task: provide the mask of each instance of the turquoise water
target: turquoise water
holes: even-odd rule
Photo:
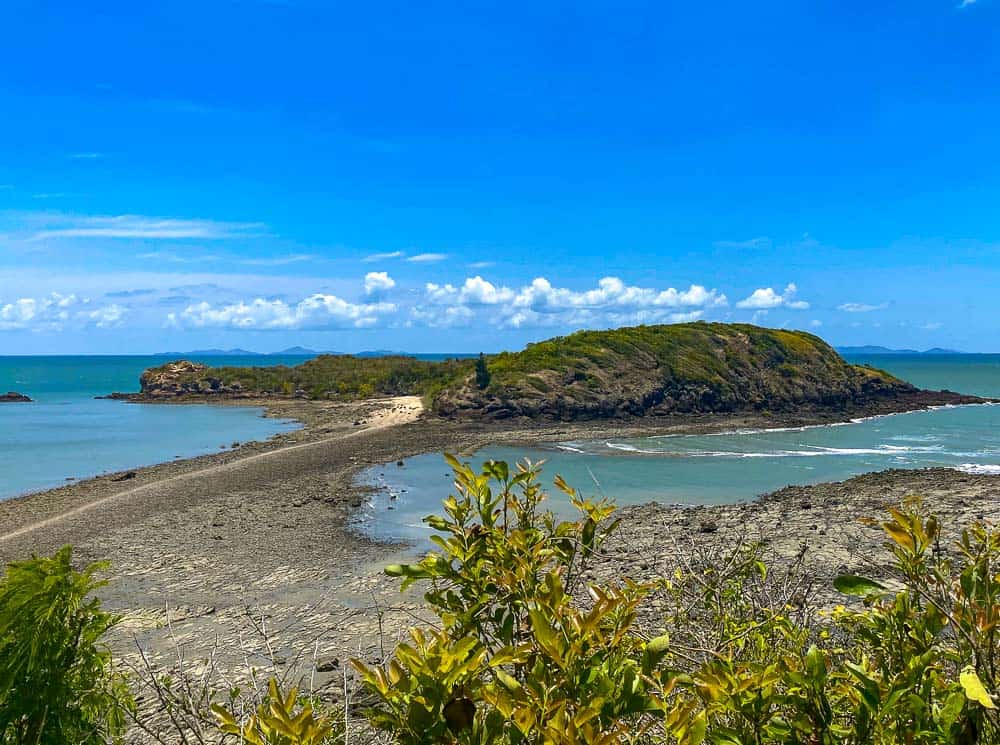
[[[842,425],[774,430],[746,430],[714,435],[661,437],[564,442],[552,449],[489,447],[468,460],[477,465],[488,459],[547,461],[544,474],[548,481],[557,473],[586,494],[611,496],[619,505],[654,501],[685,504],[727,503],[751,498],[790,484],[819,483],[890,468],[951,467],[971,472],[1000,473],[1000,405],[945,408],[862,420]],[[420,518],[439,509],[440,500],[450,492],[451,476],[439,452],[406,459],[404,466],[387,465],[367,470],[360,478],[380,488],[363,516],[363,530],[377,536],[420,540],[429,533]],[[1000,397],[1000,355],[886,356],[851,357],[887,370],[922,387]],[[567,504],[554,496],[551,506],[558,511]]]
[[[65,484],[68,478],[80,478],[214,452],[236,441],[262,440],[299,427],[294,421],[263,418],[260,408],[199,405],[173,406],[134,404],[93,398],[113,391],[138,391],[138,377],[144,369],[167,362],[165,357],[126,356],[64,357],[0,357],[0,392],[16,391],[29,395],[35,403],[0,403],[0,499]],[[299,364],[305,357],[225,357],[195,358],[207,364]]]

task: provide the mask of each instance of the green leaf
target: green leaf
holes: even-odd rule
[[[961,672],[959,680],[968,699],[975,702],[988,709],[995,709],[996,707],[990,695],[981,681],[973,666],[968,666]]]
[[[851,596],[866,596],[883,593],[886,589],[884,586],[873,580],[855,575],[844,574],[836,577],[833,583],[835,589],[843,594]]]

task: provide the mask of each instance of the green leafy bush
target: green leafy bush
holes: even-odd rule
[[[432,538],[441,550],[427,555],[419,564],[388,566],[387,573],[402,577],[404,587],[421,580],[430,583],[425,598],[442,621],[441,631],[413,631],[414,644],[403,644],[385,670],[355,662],[367,687],[381,702],[370,721],[405,745],[433,742],[492,743],[611,743],[644,730],[647,714],[660,706],[646,674],[659,653],[633,632],[635,611],[647,588],[626,581],[620,588],[590,588],[589,608],[576,603],[574,592],[581,589],[581,577],[612,526],[604,525],[613,507],[583,499],[559,478],[556,482],[580,513],[577,521],[560,521],[540,507],[544,497],[537,480],[537,468],[528,464],[512,471],[505,462],[489,462],[480,475],[449,456],[458,494],[444,501],[445,516],[431,516],[425,521],[442,534]]]
[[[117,623],[118,618],[103,611],[93,592],[104,584],[95,576],[105,565],[95,563],[78,573],[71,566],[71,547],[66,547],[50,558],[38,558],[10,563],[0,584],[0,741],[6,745],[37,745],[94,744],[115,741],[124,729],[123,711],[132,704],[122,677],[113,671],[109,650],[100,642],[104,634]]]
[[[268,697],[246,721],[242,721],[227,707],[217,704],[212,707],[220,723],[220,730],[224,733],[236,736],[239,742],[249,745],[333,745],[344,741],[342,728],[329,717],[315,711],[311,701],[300,702],[297,688],[293,688],[286,693],[279,692],[277,681],[273,677],[268,684]]]

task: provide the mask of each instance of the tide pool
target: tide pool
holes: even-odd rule
[[[950,467],[974,473],[1000,473],[1000,405],[944,408],[861,420],[850,423],[817,427],[735,431],[721,434],[564,442],[551,448],[485,448],[467,460],[477,466],[490,459],[546,461],[542,480],[549,482],[557,473],[587,495],[612,497],[620,506],[651,501],[682,504],[708,504],[741,501],[788,485],[840,480],[868,472],[894,468]],[[361,519],[362,530],[374,536],[420,540],[430,534],[420,518],[437,511],[451,488],[451,475],[439,452],[407,459],[402,467],[387,465],[366,470],[359,478],[379,488]],[[885,356],[851,359],[881,367],[920,386],[1000,397],[1000,355]],[[550,507],[565,512],[569,503],[554,494]]]

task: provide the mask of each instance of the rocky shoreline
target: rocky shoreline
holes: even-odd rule
[[[262,443],[247,443],[236,450],[136,470],[127,481],[114,474],[0,503],[0,564],[35,553],[50,553],[68,542],[76,547],[76,561],[110,560],[109,584],[101,592],[108,606],[126,617],[114,636],[115,653],[133,664],[140,648],[156,669],[178,673],[178,645],[188,661],[211,659],[229,677],[238,677],[248,662],[287,676],[305,675],[322,695],[335,699],[355,684],[344,663],[353,655],[375,661],[423,614],[417,594],[399,594],[397,582],[382,575],[381,567],[409,551],[406,546],[375,542],[350,529],[351,517],[369,496],[354,481],[361,468],[438,450],[466,453],[489,444],[534,445],[572,439],[715,431],[741,428],[808,425],[843,421],[828,413],[740,417],[711,415],[561,424],[457,422],[421,415],[417,399],[392,399],[350,404],[289,399],[224,400],[219,403],[265,405],[269,416],[298,418],[306,427]],[[826,587],[839,570],[879,564],[881,534],[856,521],[916,493],[956,531],[974,518],[1000,519],[1000,477],[936,470],[877,472],[841,483],[789,487],[746,503],[706,507],[636,506],[621,510],[622,524],[591,576],[595,582],[668,573],[689,546],[721,550],[741,540],[764,540],[772,562],[785,565],[801,554],[815,587]],[[258,637],[262,618],[271,634],[265,646]],[[656,596],[644,610],[655,626]],[[547,485],[556,474],[544,473]]]

